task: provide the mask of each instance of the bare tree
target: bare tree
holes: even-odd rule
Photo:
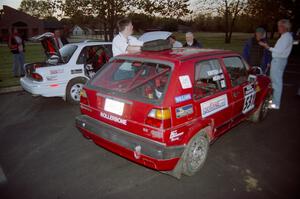
[[[223,17],[224,22],[225,42],[226,43],[231,43],[231,39],[233,30],[237,19],[240,14],[243,13],[247,5],[248,0],[199,0],[197,3],[201,5],[205,5],[206,11],[213,13],[217,13]]]

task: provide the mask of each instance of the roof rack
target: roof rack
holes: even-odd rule
[[[172,49],[172,47],[168,40],[167,40],[160,39],[156,40],[145,42],[141,49],[143,51],[161,51],[168,50]]]

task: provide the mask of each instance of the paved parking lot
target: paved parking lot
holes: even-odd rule
[[[231,198],[299,198],[299,182],[300,172],[299,168],[300,130],[300,99],[296,95],[297,84],[299,84],[300,74],[298,65],[292,64],[287,69],[282,109],[278,111],[272,111],[264,122],[255,124],[246,121],[223,136],[211,146],[206,164],[198,174],[192,177],[184,177],[180,180],[171,177],[135,164],[99,147],[92,142],[84,138],[74,126],[74,117],[79,114],[78,106],[67,105],[61,98],[48,98],[34,97],[24,92],[0,95],[0,176],[1,174],[1,166],[5,176],[0,177],[0,198],[44,199],[105,198]]]

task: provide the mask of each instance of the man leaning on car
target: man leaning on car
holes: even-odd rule
[[[118,24],[119,34],[115,36],[113,40],[112,45],[113,56],[116,56],[122,54],[138,52],[141,50],[141,46],[143,45],[143,42],[132,36],[131,36],[133,33],[133,27],[132,22],[130,19],[126,18],[122,19],[118,22]]]

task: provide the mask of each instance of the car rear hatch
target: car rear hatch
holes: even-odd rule
[[[173,63],[167,62],[143,59],[134,59],[116,58],[103,67],[87,85],[84,89],[81,98],[81,104],[82,112],[96,119],[121,129],[159,141],[163,141],[163,130],[171,126],[171,116],[169,108],[164,106],[164,98],[169,84]]]

